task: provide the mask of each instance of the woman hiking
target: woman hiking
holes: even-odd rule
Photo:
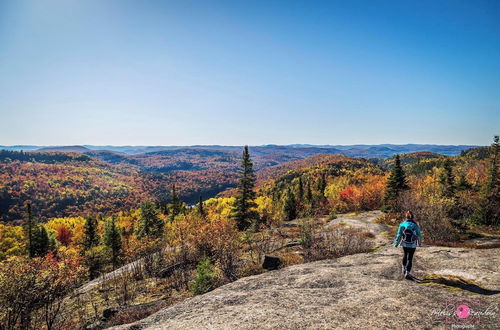
[[[396,238],[394,242],[394,246],[397,247],[400,243],[403,248],[404,254],[402,262],[402,272],[406,280],[407,279],[412,279],[412,275],[410,273],[412,266],[412,260],[417,246],[421,248],[422,238],[420,229],[416,222],[414,221],[414,217],[412,211],[407,211],[406,214],[405,219],[399,226]]]

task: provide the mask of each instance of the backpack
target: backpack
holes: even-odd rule
[[[417,237],[414,231],[415,230],[409,229],[411,228],[406,228],[403,232],[403,237],[402,241],[405,243],[412,244],[416,242]]]

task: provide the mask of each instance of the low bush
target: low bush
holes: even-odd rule
[[[214,288],[214,282],[215,278],[213,270],[213,266],[210,261],[208,258],[201,260],[196,269],[196,274],[194,280],[189,283],[189,288],[193,295],[198,295],[206,293],[210,291]]]

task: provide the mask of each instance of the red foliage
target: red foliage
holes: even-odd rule
[[[72,243],[72,236],[73,236],[70,230],[65,226],[60,226],[57,231],[56,239],[62,244],[62,245],[67,246]]]

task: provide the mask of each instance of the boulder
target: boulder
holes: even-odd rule
[[[271,270],[275,270],[279,268],[282,264],[282,262],[280,258],[279,257],[269,256],[265,255],[264,260],[262,266],[264,269]]]

